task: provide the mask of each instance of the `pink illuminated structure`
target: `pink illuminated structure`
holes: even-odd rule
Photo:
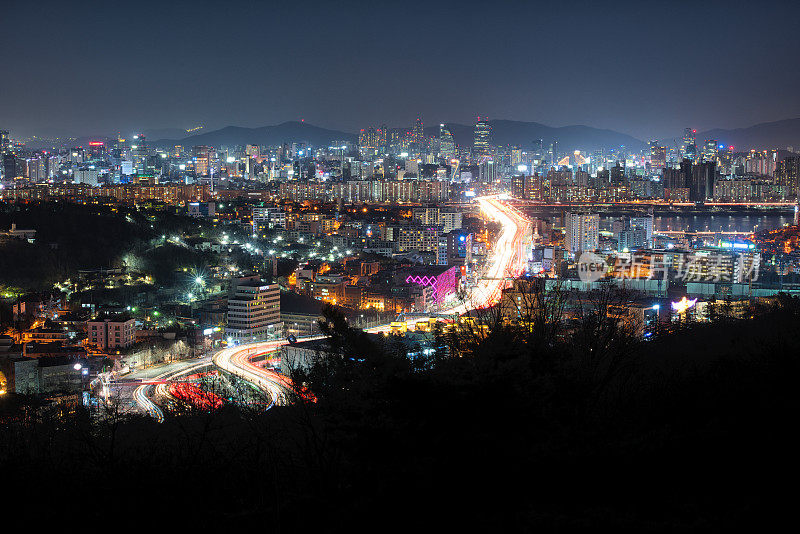
[[[458,285],[458,279],[456,275],[456,267],[452,266],[442,271],[438,274],[431,272],[428,274],[410,274],[406,279],[406,283],[412,283],[426,287],[429,286],[433,288],[433,298],[437,306],[440,306],[448,295],[456,292]]]

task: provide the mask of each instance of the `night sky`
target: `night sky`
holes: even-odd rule
[[[474,2],[355,2],[151,1],[55,2],[4,0],[0,9],[3,22],[0,41],[4,62],[0,101],[0,127],[16,134],[106,134],[153,128],[187,128],[201,123],[212,129],[226,125],[259,126],[300,119],[321,126],[352,131],[369,124],[407,125],[421,112],[426,125],[444,121],[470,123],[480,114],[493,118],[535,121],[554,126],[581,124],[618,130],[642,138],[675,136],[683,126],[729,128],[800,116],[800,2],[602,1],[505,2],[501,0]]]

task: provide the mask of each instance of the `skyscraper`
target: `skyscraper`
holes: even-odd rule
[[[377,131],[377,148],[380,153],[388,153],[388,146],[387,127],[385,124],[381,124],[380,128]]]
[[[708,162],[716,162],[717,158],[718,145],[717,140],[712,139],[708,139],[704,141],[702,153],[702,157],[703,161]]]
[[[510,161],[512,167],[516,167],[522,163],[522,149],[516,145],[511,148]]]
[[[651,169],[655,172],[659,172],[666,164],[667,151],[665,147],[661,146],[657,139],[649,142],[650,150]]]
[[[478,117],[478,120],[475,125],[474,129],[473,158],[477,163],[490,156],[492,152],[491,147],[491,139],[492,131],[491,126],[485,118]]]
[[[424,142],[424,133],[423,122],[421,116],[418,116],[415,122],[412,133],[412,142],[416,143],[420,145]]]
[[[714,189],[714,185],[716,174],[716,161],[701,163],[692,167],[691,171],[690,194],[690,200],[694,202],[702,202],[712,197]]]
[[[148,149],[146,139],[144,135],[133,135],[133,141],[131,145],[131,154],[134,172],[139,175],[143,175],[147,174],[146,169],[147,165]]]
[[[696,140],[695,138],[696,130],[690,128],[686,128],[682,139],[681,150],[681,157],[695,161],[697,154]]]
[[[439,133],[440,149],[439,156],[448,161],[456,157],[454,138],[448,127],[444,124],[440,124],[440,135]]]
[[[585,251],[591,251],[597,249],[599,244],[599,214],[566,213],[565,218],[565,248],[570,252],[574,254]]]
[[[371,126],[366,129],[361,129],[359,136],[359,150],[362,157],[370,157],[375,155],[379,152],[385,151],[387,142],[386,129],[385,125],[377,128]]]
[[[212,148],[204,145],[193,146],[193,154],[195,162],[195,171],[198,176],[205,176],[209,174],[211,168]]]
[[[5,130],[0,130],[0,155],[4,154],[9,151],[10,145],[10,141],[9,132]]]

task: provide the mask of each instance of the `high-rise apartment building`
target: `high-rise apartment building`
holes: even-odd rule
[[[385,131],[371,126],[365,129],[361,129],[359,136],[359,150],[362,157],[370,157],[377,154],[382,145],[385,146],[386,142]]]
[[[276,228],[286,228],[286,213],[279,207],[254,207],[252,210],[252,218],[253,234],[262,235],[268,230]]]
[[[443,233],[448,233],[454,230],[461,229],[463,222],[463,216],[462,212],[454,210],[442,210],[440,213],[440,224],[441,224]]]
[[[586,251],[592,251],[598,248],[599,244],[599,214],[567,213],[565,216],[565,248],[571,253],[575,254]]]
[[[790,195],[797,195],[800,184],[800,156],[789,156],[776,164],[775,181],[777,185],[785,187]]]

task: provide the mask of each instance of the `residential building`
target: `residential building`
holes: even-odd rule
[[[575,254],[585,251],[592,251],[598,248],[599,242],[599,214],[566,213],[565,218],[565,248],[571,253]]]
[[[135,342],[135,320],[126,314],[113,316],[93,319],[87,322],[87,326],[88,342],[103,350],[117,350],[126,348],[132,346]]]

